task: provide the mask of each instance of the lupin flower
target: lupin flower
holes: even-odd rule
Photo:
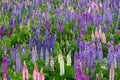
[[[98,38],[99,38],[99,33],[97,29],[97,26],[95,32],[95,37]]]
[[[114,80],[114,68],[112,64],[111,64],[109,77],[109,80]]]
[[[60,63],[60,58],[62,54],[61,49],[60,52],[58,55],[58,63]]]
[[[33,80],[39,80],[39,75],[38,68],[36,64],[35,62],[35,64],[33,74]]]
[[[95,40],[95,36],[92,30],[92,33],[91,38],[93,42]]]
[[[57,21],[58,25],[58,32],[63,33],[64,33],[64,26],[63,22],[58,19],[58,23]]]
[[[110,65],[113,64],[114,60],[114,44],[111,42],[109,42],[108,45],[108,51],[107,60],[108,68],[110,68]]]
[[[16,52],[14,47],[12,47],[10,54],[11,52],[11,60],[14,61],[15,61],[15,57],[16,53],[14,52]]]
[[[54,71],[54,60],[52,56],[51,55],[50,62],[51,70]]]
[[[45,80],[45,77],[43,72],[43,68],[42,67],[39,75],[39,80]]]
[[[76,72],[76,68],[78,67],[78,53],[76,51],[74,54],[74,69]]]
[[[96,74],[96,80],[99,80],[98,74]]]
[[[98,62],[101,62],[103,58],[103,56],[102,45],[99,39],[97,41],[97,54]]]
[[[102,35],[102,30],[100,25],[99,30],[99,32],[98,33],[100,38],[104,37]]]
[[[22,76],[23,80],[28,80],[28,71],[27,66],[25,61],[24,60],[24,64],[22,72]]]
[[[2,80],[8,80],[8,71],[9,63],[9,59],[7,59],[6,54],[6,52],[2,58]]]
[[[4,34],[6,27],[6,23],[4,23],[0,29],[0,40]]]
[[[102,43],[104,43],[105,45],[106,41],[106,37],[104,32],[103,32],[101,37],[102,41]]]
[[[26,53],[26,47],[24,46],[22,46],[22,54],[25,55]]]
[[[67,66],[71,66],[71,52],[69,52],[67,56]]]
[[[60,76],[63,76],[64,74],[65,69],[64,68],[64,61],[61,49],[60,52],[58,55],[58,62],[60,65]]]
[[[49,64],[49,54],[48,49],[46,49],[46,53],[45,60],[45,66],[48,66]]]
[[[40,58],[40,59],[44,59],[43,48],[44,47],[41,47]]]
[[[80,66],[79,65],[76,69],[76,74],[75,77],[76,75],[76,80],[82,80],[82,65],[81,67],[82,64],[78,62]]]
[[[38,27],[37,30],[37,37],[40,38],[40,27]]]
[[[118,24],[120,24],[120,13],[119,11],[118,18]]]
[[[60,76],[63,76],[65,72],[64,64],[64,60],[62,55],[61,54],[60,63]]]
[[[36,47],[35,45],[35,48],[32,49],[32,62],[35,63],[36,61],[37,60],[38,60],[37,52]]]
[[[7,35],[8,39],[10,37],[13,31],[13,29],[14,28],[10,27],[10,31]]]
[[[70,18],[70,22],[73,22],[75,19],[75,15],[76,15],[74,11],[74,9],[71,10]]]
[[[30,28],[30,19],[28,19],[28,23],[27,24],[29,30]]]
[[[16,55],[16,72],[19,73],[20,73],[21,69],[21,65],[20,56],[18,52]]]
[[[117,68],[117,63],[116,58],[117,56],[115,52],[114,57],[114,68]]]

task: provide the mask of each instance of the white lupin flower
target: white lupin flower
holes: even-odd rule
[[[67,66],[71,66],[71,52],[69,52],[67,56]]]
[[[63,76],[64,74],[64,70],[65,72],[64,67],[64,61],[62,56],[61,54],[60,65],[60,76]]]
[[[58,55],[58,62],[60,65],[60,76],[63,76],[64,74],[65,69],[64,68],[64,61],[61,49],[60,52]]]
[[[58,55],[58,63],[60,63],[61,51],[60,52]]]

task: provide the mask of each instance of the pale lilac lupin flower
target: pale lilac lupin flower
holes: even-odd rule
[[[21,64],[20,57],[19,53],[16,53],[16,72],[19,73],[20,73],[21,69]]]
[[[47,48],[46,50],[45,61],[45,66],[48,66],[49,64],[49,53]]]
[[[44,47],[41,47],[40,58],[40,59],[44,59],[43,48]]]
[[[36,47],[32,49],[32,62],[35,63],[36,61],[37,60],[38,60],[37,52]]]

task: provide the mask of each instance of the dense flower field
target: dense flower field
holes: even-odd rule
[[[0,65],[1,63],[0,70],[0,80],[120,80],[120,0],[2,0],[0,7]]]

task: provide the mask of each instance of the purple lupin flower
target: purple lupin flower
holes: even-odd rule
[[[16,72],[19,73],[20,73],[21,69],[21,64],[20,57],[19,53],[16,53]]]
[[[63,35],[64,31],[64,23],[58,19],[58,32],[62,33]]]
[[[77,71],[78,63],[78,53],[76,51],[74,54],[74,70]]]
[[[4,34],[6,27],[6,23],[4,23],[0,29],[0,40]]]
[[[103,20],[102,21],[102,16],[99,14],[95,14],[93,18],[94,24],[97,25],[101,24]]]
[[[97,43],[97,54],[98,62],[102,62],[103,56],[102,45],[99,39],[98,39],[96,43]]]
[[[2,80],[7,79],[8,79],[8,72],[9,62],[9,58],[8,60],[5,54],[2,58]]]
[[[120,24],[120,12],[119,10],[118,17],[118,24]]]
[[[40,38],[40,27],[38,27],[37,30],[37,37]]]
[[[115,50],[114,52],[114,46],[113,42],[109,42],[108,45],[108,51],[107,60],[108,68],[110,68],[110,65],[113,64],[114,60],[114,54]]]
[[[118,65],[117,67],[120,69],[120,65],[119,67],[120,63],[120,42],[116,47],[116,51],[115,49],[116,53],[116,61]]]
[[[14,15],[12,15],[10,22],[10,27],[11,27],[15,28],[16,26],[16,21],[14,17]]]
[[[77,28],[77,26],[76,24],[73,28],[73,32],[76,32]]]
[[[82,80],[82,66],[81,65],[77,67],[76,70],[76,74],[75,77],[76,75],[76,80]]]
[[[74,21],[76,17],[76,12],[75,14],[74,10],[72,10],[70,16],[70,22],[73,22]]]
[[[96,46],[94,41],[92,41],[91,46],[92,59],[92,60],[93,65],[92,63],[92,69],[95,70],[96,68]]]
[[[15,57],[16,53],[14,46],[13,46],[11,50],[11,60],[14,62],[15,61]]]
[[[84,52],[82,53],[80,53],[80,59],[82,66],[83,64],[82,69],[85,69],[85,64],[86,64]]]
[[[14,28],[10,27],[10,31],[7,35],[8,39],[10,37],[13,31],[13,29]]]
[[[20,25],[21,20],[22,22],[21,12],[22,11],[18,10],[17,11],[18,22]]]
[[[84,44],[85,46],[85,42],[83,41],[81,41],[79,47],[80,54],[83,53],[84,53],[85,48]]]

